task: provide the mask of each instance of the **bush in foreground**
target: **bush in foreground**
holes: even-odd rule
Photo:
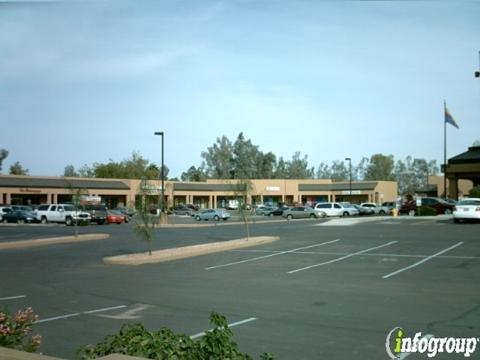
[[[0,347],[4,347],[29,352],[35,352],[39,347],[41,343],[41,336],[38,335],[30,336],[33,324],[38,320],[38,316],[34,314],[32,308],[28,308],[24,310],[20,310],[13,316],[6,310],[0,311]]]
[[[418,216],[436,216],[437,214],[436,210],[434,208],[426,206],[423,206],[418,208],[417,213]]]
[[[155,332],[150,332],[142,324],[127,324],[122,327],[119,334],[107,336],[104,341],[96,345],[89,345],[77,351],[77,358],[83,360],[92,359],[114,353],[153,359],[204,360],[202,359],[217,360],[231,359],[240,360],[250,360],[252,357],[239,351],[238,346],[232,339],[233,334],[228,325],[226,318],[222,315],[212,312],[210,319],[215,329],[206,332],[205,336],[194,342],[189,336],[182,334],[176,334],[170,329],[163,327]],[[270,360],[274,358],[271,354],[263,353],[260,358],[264,360]]]

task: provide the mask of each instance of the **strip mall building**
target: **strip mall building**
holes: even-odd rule
[[[228,201],[242,197],[250,204],[283,202],[288,204],[301,203],[312,203],[328,201],[349,201],[353,203],[370,202],[381,203],[387,201],[394,201],[397,196],[397,182],[387,181],[351,182],[333,182],[329,180],[269,179],[252,180],[248,191],[242,190],[239,182],[223,180],[208,180],[204,182],[181,182],[165,181],[165,202],[170,207],[182,204],[194,204],[204,208],[218,208],[225,207]],[[6,205],[15,204],[34,205],[48,203],[56,203],[71,202],[73,194],[80,192],[86,195],[100,196],[103,202],[110,207],[121,206],[134,206],[140,192],[147,192],[155,202],[161,198],[161,184],[159,180],[144,182],[140,180],[122,179],[75,178],[0,175],[0,203]]]

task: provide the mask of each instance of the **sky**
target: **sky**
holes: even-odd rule
[[[165,132],[165,162],[172,177],[202,163],[201,153],[223,135],[234,141],[240,131],[263,151],[290,159],[297,150],[308,157],[310,167],[351,157],[353,164],[376,153],[391,154],[398,160],[409,156],[443,162],[444,101],[460,128],[447,127],[449,157],[462,153],[480,137],[480,80],[473,75],[479,68],[480,34],[480,1],[364,1],[240,0],[218,1],[207,0],[105,1],[0,2],[0,147],[10,151],[1,168],[4,175],[16,160],[33,175],[62,175],[66,165],[80,166],[128,159],[134,150],[156,165],[161,162],[161,140],[154,132]]]

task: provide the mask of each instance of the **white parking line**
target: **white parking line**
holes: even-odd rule
[[[464,243],[460,242],[456,244],[433,255],[427,257],[411,265],[386,275],[381,278],[386,279],[396,275],[400,273],[415,267],[432,259],[459,246],[460,246]]]
[[[65,319],[82,315],[82,314],[86,315],[96,313],[108,311],[117,309],[124,308],[127,306],[125,305],[121,305],[119,306],[111,307],[98,309],[82,312],[72,313],[64,315],[48,318],[38,320],[34,323],[40,323],[58,320]]]
[[[397,241],[393,241],[388,243],[378,246],[367,249],[353,253],[328,261],[321,263],[297,269],[287,272],[287,274],[291,274],[309,269],[326,265],[336,262],[344,260],[351,257],[365,253],[369,251],[375,250],[381,248],[397,243]]]
[[[362,256],[379,257],[387,257],[424,258],[428,257],[431,255],[417,254],[398,254],[376,253],[367,253],[365,254],[361,254]],[[336,255],[340,256],[347,255],[350,253],[342,252],[334,252],[306,251],[297,251],[293,254],[322,255]],[[476,260],[480,259],[480,256],[470,256],[454,255],[450,256],[446,255],[444,256],[437,256],[436,259],[455,259],[472,260]],[[244,250],[239,249],[230,251],[237,252],[260,253],[277,253],[281,251],[269,250],[254,250],[252,249],[248,250],[244,249]]]
[[[251,318],[250,318],[236,322],[229,324],[228,325],[229,328],[237,326],[250,322],[257,320],[258,319],[253,317]],[[202,332],[190,336],[191,339],[194,340],[203,336],[206,335],[206,332]],[[207,331],[211,331],[214,329],[211,329]]]
[[[24,298],[27,296],[23,295],[18,295],[16,296],[4,297],[0,298],[0,301],[6,300],[10,300]]]
[[[257,257],[239,261],[221,265],[213,266],[205,268],[205,270],[210,270],[240,264],[248,262],[254,261],[271,257],[295,252],[301,250],[319,246],[321,246],[333,243],[338,241],[341,239],[337,239],[335,240],[334,240],[322,243],[298,248],[286,251],[276,252],[272,254]]]

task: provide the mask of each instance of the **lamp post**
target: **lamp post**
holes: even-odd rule
[[[349,185],[350,201],[352,201],[352,171],[351,162],[351,158],[348,157],[344,159],[347,161],[349,161]]]
[[[155,132],[154,135],[160,135],[161,137],[161,149],[162,147],[161,155],[161,175],[160,173],[161,179],[161,190],[160,209],[162,214],[164,211],[164,132]]]

